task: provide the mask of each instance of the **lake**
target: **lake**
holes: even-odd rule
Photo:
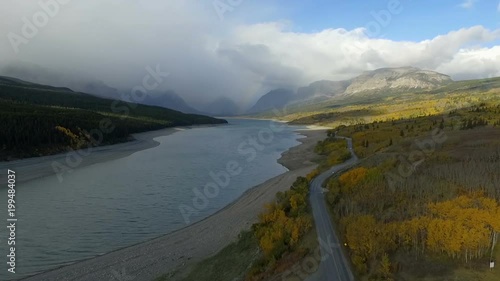
[[[61,183],[56,176],[49,176],[16,185],[17,232],[16,239],[16,274],[7,274],[5,263],[0,275],[0,280],[8,280],[13,277],[18,278],[102,254],[154,238],[176,230],[207,217],[231,203],[250,188],[288,170],[276,161],[288,149],[299,144],[300,135],[294,131],[301,128],[269,121],[237,119],[228,119],[230,124],[212,127],[204,127],[182,130],[170,135],[156,138],[160,146],[137,152],[127,157],[77,169],[64,177]],[[2,194],[0,202],[0,218],[7,219],[7,185],[2,183],[0,189]],[[0,230],[0,251],[6,263],[8,231],[3,226]]]

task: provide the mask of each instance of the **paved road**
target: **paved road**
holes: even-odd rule
[[[311,184],[310,199],[317,232],[320,243],[321,258],[321,262],[317,271],[308,280],[335,281],[350,281],[354,279],[349,263],[346,258],[343,251],[343,247],[340,243],[328,212],[324,195],[324,190],[322,185],[331,175],[354,165],[358,162],[358,158],[354,153],[352,147],[352,140],[345,137],[352,155],[351,159],[342,164],[333,167],[327,171],[321,174],[313,180]]]

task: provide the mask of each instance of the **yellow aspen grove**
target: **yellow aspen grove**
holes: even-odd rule
[[[259,243],[263,256],[262,265],[273,264],[297,248],[305,234],[312,228],[312,219],[306,211],[309,206],[307,198],[309,187],[309,182],[306,178],[300,177],[294,182],[289,191],[277,193],[275,202],[266,205],[266,210],[259,215],[259,222],[252,226],[253,232]],[[257,274],[268,267],[263,266],[255,269],[254,273]]]

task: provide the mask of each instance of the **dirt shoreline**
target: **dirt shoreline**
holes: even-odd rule
[[[279,162],[290,170],[248,190],[238,199],[218,212],[203,220],[166,235],[100,256],[30,277],[24,280],[111,280],[121,276],[127,280],[145,280],[150,281],[162,275],[177,271],[184,272],[193,264],[216,253],[231,242],[236,240],[239,233],[243,230],[247,229],[255,222],[264,205],[274,199],[277,192],[287,190],[298,176],[304,176],[314,169],[317,165],[311,161],[317,157],[313,150],[316,142],[325,138],[325,130],[307,130],[298,132],[306,137],[298,140],[303,143],[292,148],[283,154]],[[142,140],[147,143],[146,139]]]

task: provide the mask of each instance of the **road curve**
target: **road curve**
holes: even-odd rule
[[[311,182],[310,195],[310,201],[319,241],[321,256],[321,261],[318,270],[307,280],[336,281],[352,281],[354,278],[349,263],[346,258],[331,219],[329,215],[322,185],[329,177],[338,172],[353,166],[358,162],[358,158],[355,154],[352,147],[352,141],[350,138],[338,137],[346,140],[352,156],[348,161],[333,167],[318,176]]]

